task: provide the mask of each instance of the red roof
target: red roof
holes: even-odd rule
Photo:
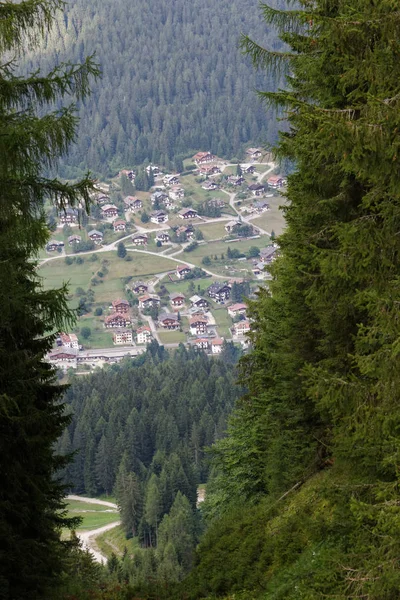
[[[176,270],[179,272],[184,271],[182,270],[186,270],[190,271],[192,269],[186,265],[179,265]]]
[[[119,299],[115,299],[117,300],[112,301],[112,305],[115,306],[120,305],[118,304],[123,304],[127,306],[129,306],[129,302],[127,300],[118,298]]]
[[[212,345],[222,345],[224,341],[224,340],[220,338],[215,338],[217,339],[212,340]]]
[[[147,332],[151,333],[151,331],[150,327],[145,325],[146,326],[139,327],[137,330],[137,334],[140,333],[142,333],[146,331]]]
[[[107,323],[116,320],[121,320],[126,321],[126,317],[122,315],[119,313],[113,313],[113,314],[106,317],[105,318],[105,322]]]

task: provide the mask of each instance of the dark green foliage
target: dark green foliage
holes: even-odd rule
[[[84,339],[88,339],[91,335],[91,329],[88,327],[82,327],[80,332],[82,336]]]
[[[142,223],[146,223],[149,222],[150,218],[146,211],[143,211],[141,215],[141,221]]]
[[[197,241],[192,241],[191,243],[187,245],[184,249],[184,252],[190,252],[196,249],[199,245]]]
[[[119,242],[117,246],[117,256],[120,258],[125,258],[127,254],[127,251],[124,243],[123,242]]]

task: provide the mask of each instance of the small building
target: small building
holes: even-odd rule
[[[213,283],[207,290],[208,295],[215,300],[215,302],[223,304],[227,300],[229,299],[231,291],[231,287],[225,283],[222,284],[218,283]]]
[[[232,175],[227,178],[228,183],[229,183],[235,186],[241,186],[245,181],[244,177],[235,175]]]
[[[208,165],[206,164],[199,167],[199,172],[201,175],[210,176],[215,175],[221,173],[221,169],[215,165]]]
[[[116,346],[117,345],[133,344],[133,334],[131,329],[123,329],[116,331],[113,335],[113,342]]]
[[[158,211],[152,213],[150,217],[150,221],[157,224],[164,223],[168,221],[168,215],[166,212],[162,210],[158,210]]]
[[[169,192],[169,198],[174,201],[178,201],[184,198],[185,193],[183,188],[179,186],[175,185],[173,186],[172,186]]]
[[[131,196],[128,196],[123,199],[125,210],[132,212],[134,212],[137,210],[141,209],[143,206],[143,204],[141,200],[135,197]]]
[[[79,213],[78,215],[78,210],[69,207],[64,210],[60,212],[59,216],[61,224],[74,224],[78,223]]]
[[[261,200],[254,202],[253,207],[256,213],[262,213],[268,210],[269,210],[270,207],[267,201],[265,200]]]
[[[139,282],[134,282],[132,285],[132,291],[136,294],[142,294],[148,291],[148,286],[146,283],[138,281]]]
[[[183,279],[191,272],[191,268],[186,265],[178,265],[176,269],[176,274],[179,279]]]
[[[61,333],[60,336],[61,345],[65,348],[72,348],[79,349],[79,344],[77,335],[72,333],[70,334],[65,333]]]
[[[198,308],[208,308],[209,304],[209,302],[205,299],[197,295],[195,295],[190,298],[191,307]]]
[[[165,329],[179,329],[180,325],[179,320],[177,315],[168,313],[165,313],[161,316],[159,316],[159,325]]]
[[[238,321],[240,322],[234,324],[233,328],[236,335],[244,335],[250,332],[250,323],[247,319],[242,321]]]
[[[97,204],[101,206],[105,204],[110,202],[110,198],[108,194],[103,193],[105,192],[98,191],[100,192],[94,192],[94,194],[92,196],[93,199]]]
[[[174,186],[179,184],[179,177],[176,175],[172,174],[168,174],[164,176],[163,181],[164,185],[169,186]]]
[[[249,174],[254,174],[255,172],[255,166],[251,164],[243,164],[241,165],[240,165],[242,172],[242,173]]]
[[[189,325],[190,329],[190,333],[193,335],[199,335],[203,334],[207,332],[207,325],[208,321],[206,317],[195,316],[190,319]]]
[[[220,338],[216,338],[212,340],[211,341],[211,350],[213,354],[219,354],[222,352],[224,340]]]
[[[184,305],[185,301],[185,297],[183,293],[177,292],[178,293],[173,293],[170,295],[170,299],[172,306],[177,307]]]
[[[194,231],[192,226],[191,225],[187,227],[185,226],[181,226],[177,228],[175,232],[177,236],[182,236],[187,240],[191,240],[194,236]]]
[[[102,243],[103,237],[103,233],[97,230],[92,230],[88,232],[88,236],[96,245],[100,245]]]
[[[237,316],[238,315],[242,315],[246,314],[247,308],[246,304],[242,303],[237,303],[228,307],[228,314],[233,318]]]
[[[114,313],[104,318],[104,326],[107,328],[113,328],[120,327],[125,328],[132,323],[129,316],[125,314],[118,313]]]
[[[159,167],[155,165],[151,165],[151,164],[147,166],[146,169],[147,174],[150,174],[150,171],[152,171],[153,175],[157,175],[161,173],[161,171]]]
[[[153,193],[152,193],[150,197],[152,205],[153,203],[154,205],[157,201],[160,205],[160,203],[166,203],[164,202],[168,199],[168,195],[165,192],[161,191],[157,191]]]
[[[198,152],[193,158],[194,162],[198,165],[206,164],[207,163],[214,162],[216,158],[211,152]]]
[[[106,204],[101,209],[103,217],[108,218],[117,217],[118,215],[118,208],[114,205],[110,204]]]
[[[261,184],[251,184],[248,188],[249,190],[252,194],[253,195],[257,197],[262,196],[265,192],[265,186]]]
[[[164,232],[161,232],[157,234],[155,238],[156,242],[160,242],[161,244],[170,242],[170,235]]]
[[[64,242],[62,241],[55,240],[51,240],[47,243],[46,248],[47,252],[56,251],[60,248],[61,250],[64,246]]]
[[[137,344],[146,344],[150,342],[152,337],[152,335],[150,327],[145,325],[146,326],[139,327],[136,332],[137,338],[136,337]]]
[[[286,184],[286,180],[280,175],[272,175],[272,176],[268,178],[267,182],[269,187],[273,189],[278,189],[282,187]]]
[[[208,350],[209,346],[209,340],[205,338],[197,338],[192,344],[200,350]]]
[[[69,245],[78,244],[81,242],[81,236],[73,234],[74,235],[72,235],[68,237],[68,241]]]
[[[270,264],[274,261],[276,257],[277,247],[275,246],[270,246],[265,248],[261,248],[260,251],[259,261],[264,264]]]
[[[163,203],[165,207],[165,208],[170,209],[174,206],[174,204],[173,200],[169,197],[167,197],[164,201]]]
[[[213,191],[219,189],[219,185],[214,181],[207,180],[201,185],[202,189],[203,189],[207,191]]]
[[[113,226],[114,232],[125,231],[126,229],[126,221],[125,221],[122,219],[117,219],[113,222]]]
[[[134,245],[147,245],[148,243],[148,236],[145,234],[141,234],[137,233],[139,234],[134,234],[132,237],[132,241]]]
[[[124,169],[119,172],[119,177],[124,176],[126,176],[130,181],[134,181],[135,177],[135,174],[133,170],[129,169]]]
[[[49,362],[54,363],[52,364],[72,363],[76,364],[78,353],[79,352],[76,348],[64,347],[60,347],[50,352],[48,356]]]
[[[146,309],[146,308],[150,308],[154,306],[159,306],[160,304],[160,298],[156,295],[145,294],[141,296],[140,296],[138,300],[139,300],[139,308]]]
[[[225,230],[230,234],[235,232],[233,231],[242,225],[242,222],[238,220],[231,220],[233,221],[230,221],[224,226]]]
[[[125,314],[129,312],[130,306],[128,301],[124,299],[117,299],[112,302],[112,306],[115,313],[118,313]]]
[[[266,274],[264,271],[266,265],[264,263],[258,262],[257,265],[252,268],[252,272],[254,276],[258,279],[265,279],[266,275]]]
[[[197,211],[192,208],[188,207],[181,210],[180,210],[178,214],[180,218],[185,219],[192,219],[197,217],[198,215]]]
[[[246,155],[250,157],[253,160],[255,160],[261,157],[262,155],[262,153],[260,149],[258,148],[250,148],[246,150]]]

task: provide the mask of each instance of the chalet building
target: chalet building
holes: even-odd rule
[[[62,241],[55,240],[51,240],[47,243],[46,248],[48,252],[56,251],[60,248],[63,248],[64,246],[64,242]]]
[[[103,239],[103,233],[97,230],[92,230],[88,232],[88,236],[96,245],[100,245],[102,243]]]
[[[221,173],[221,169],[218,167],[214,165],[204,165],[199,167],[199,172],[201,175],[208,176],[216,175]]]
[[[199,335],[203,334],[207,332],[207,325],[208,321],[205,317],[201,317],[197,316],[192,318],[191,318],[189,323],[190,329],[190,333],[193,335]]]
[[[219,354],[222,352],[224,340],[220,338],[216,338],[211,341],[211,350],[213,354]]]
[[[79,351],[75,348],[64,347],[60,347],[52,351],[48,356],[49,361],[54,364],[65,363],[76,363],[77,357]]]
[[[215,302],[223,304],[225,301],[229,299],[231,291],[231,287],[227,284],[213,283],[207,290],[208,295],[215,300]]]
[[[209,302],[205,299],[197,295],[195,295],[190,298],[191,307],[198,308],[208,308],[209,304]]]
[[[166,243],[170,242],[170,235],[164,232],[161,232],[157,234],[155,238],[156,242]]]
[[[159,317],[159,322],[160,326],[166,329],[174,330],[179,329],[180,325],[177,315],[173,314],[166,313]]]
[[[161,173],[161,171],[159,167],[155,165],[148,165],[146,168],[147,175],[148,173],[149,175],[151,170],[152,171],[153,175],[157,175]]]
[[[266,265],[264,263],[258,262],[257,265],[252,268],[252,272],[254,276],[258,279],[265,279],[266,275],[266,274],[264,271]]]
[[[265,200],[260,200],[255,202],[254,201],[253,207],[255,212],[260,213],[262,213],[268,210],[269,210],[270,207],[267,201]]]
[[[114,311],[114,313],[118,313],[125,314],[129,312],[130,306],[128,301],[124,299],[117,299],[112,302],[112,307]]]
[[[150,342],[152,337],[151,330],[149,326],[143,326],[139,328],[138,328],[136,332],[137,336],[137,344],[146,344]]]
[[[142,294],[148,291],[148,286],[146,283],[138,281],[139,282],[134,282],[132,285],[132,291],[137,294],[140,293]]]
[[[274,246],[270,246],[265,248],[260,249],[260,262],[264,264],[270,264],[274,261],[276,257],[277,247]]]
[[[95,192],[92,196],[93,200],[99,205],[101,206],[105,204],[110,202],[110,198],[109,195],[108,195],[103,192],[99,191],[100,192]]]
[[[188,207],[190,208],[185,208],[180,211],[179,212],[178,214],[180,218],[185,219],[192,219],[197,217],[198,215],[197,211],[196,211],[192,208]]]
[[[174,186],[179,184],[179,177],[176,175],[170,174],[168,174],[164,176],[163,181],[164,185],[169,186]]]
[[[132,241],[134,245],[147,245],[148,241],[148,236],[145,234],[134,234],[132,237]]]
[[[191,272],[191,268],[186,265],[178,265],[176,269],[176,274],[179,279],[183,279],[185,278],[187,274]]]
[[[203,189],[207,191],[213,191],[219,189],[219,185],[215,182],[213,181],[207,180],[201,185],[202,189]]]
[[[261,184],[250,184],[252,185],[248,186],[248,190],[253,194],[251,195],[257,196],[255,197],[262,196],[265,192],[265,186]]]
[[[178,201],[184,198],[185,193],[183,188],[179,186],[172,186],[169,192],[169,198],[174,201]]]
[[[150,221],[157,224],[164,223],[168,221],[168,215],[166,212],[162,210],[158,210],[158,211],[152,213],[150,217]]]
[[[174,206],[174,202],[172,198],[168,197],[164,200],[164,203],[163,203],[166,209],[170,209]]]
[[[145,295],[139,297],[139,308],[144,308],[142,309],[150,308],[154,306],[159,306],[160,304],[160,299],[157,295],[143,294]]]
[[[78,244],[80,243],[82,239],[81,236],[77,235],[72,235],[68,237],[68,241],[69,245]]]
[[[173,293],[170,295],[170,299],[172,306],[177,307],[183,306],[185,302],[185,298],[184,294],[177,292],[178,293]]]
[[[194,231],[192,226],[187,226],[189,227],[183,226],[181,226],[176,229],[176,234],[179,236],[183,235],[184,237],[185,235],[186,240],[191,240],[194,236]]]
[[[250,159],[254,160],[259,159],[262,155],[262,153],[260,149],[258,148],[250,148],[246,150],[246,155],[249,156]]]
[[[79,344],[77,335],[72,333],[71,334],[61,333],[60,336],[61,345],[65,348],[72,348],[79,349]]]
[[[104,325],[107,328],[112,328],[121,327],[125,328],[132,323],[129,316],[125,314],[118,313],[114,313],[106,317],[105,316]]]
[[[198,165],[206,164],[207,163],[213,162],[217,159],[216,158],[211,152],[198,152],[193,158],[194,162]]]
[[[141,200],[135,197],[131,196],[126,196],[123,201],[125,209],[126,210],[132,212],[133,212],[142,208],[143,204]]]
[[[242,172],[242,173],[249,174],[254,174],[255,172],[255,166],[251,164],[243,164],[241,165],[240,165]]]
[[[163,203],[168,199],[168,195],[165,192],[161,191],[157,191],[153,193],[152,193],[150,199],[151,197],[151,203],[154,204],[157,202],[159,203]]]
[[[198,338],[200,339],[196,339],[193,343],[194,346],[201,350],[208,350],[209,346],[209,340],[205,338]]]
[[[272,176],[268,178],[267,182],[269,187],[273,189],[278,189],[282,187],[286,184],[286,181],[282,176],[278,175],[272,175]]]
[[[118,345],[133,344],[133,334],[132,330],[128,329],[117,330],[113,335],[113,341],[114,345]]]
[[[232,175],[227,178],[228,183],[229,183],[235,186],[241,186],[245,181],[244,177],[235,175]]]
[[[233,318],[237,316],[238,315],[242,315],[246,314],[247,309],[247,305],[243,303],[237,303],[228,307],[228,314]]]
[[[229,234],[234,233],[235,229],[236,229],[242,225],[242,224],[243,223],[238,220],[231,220],[233,221],[229,221],[224,227],[225,229]]]
[[[60,222],[63,224],[74,224],[78,223],[78,210],[70,208],[66,208],[65,211],[61,211],[59,215]]]
[[[117,219],[113,222],[113,226],[114,232],[116,232],[125,231],[126,229],[126,221],[125,221],[121,219]]]
[[[244,335],[250,332],[250,323],[248,320],[244,320],[234,324],[233,328],[236,335]]]
[[[126,176],[130,181],[134,181],[135,177],[135,174],[133,170],[125,169],[124,169],[119,172],[119,177],[124,176]]]
[[[109,204],[107,204],[102,207],[102,213],[103,217],[108,218],[117,217],[118,215],[118,209],[115,205]]]

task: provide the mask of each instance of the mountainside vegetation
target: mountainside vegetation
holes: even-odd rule
[[[102,80],[92,86],[92,96],[79,105],[80,121],[76,143],[63,163],[61,173],[68,178],[89,169],[105,176],[114,175],[121,167],[129,167],[150,161],[180,170],[183,156],[189,156],[200,150],[210,150],[216,155],[227,158],[238,155],[245,145],[276,141],[277,125],[271,111],[267,113],[253,91],[257,88],[274,85],[274,76],[252,70],[251,61],[238,51],[239,36],[244,30],[267,41],[277,42],[272,29],[265,30],[259,13],[257,0],[220,0],[217,5],[213,0],[194,0],[188,4],[186,0],[137,0],[130,2],[123,0],[70,0],[47,39],[45,47],[28,55],[24,67],[29,71],[35,71],[39,62],[44,69],[58,61],[80,61],[85,56],[95,53],[95,60],[101,64]]]

